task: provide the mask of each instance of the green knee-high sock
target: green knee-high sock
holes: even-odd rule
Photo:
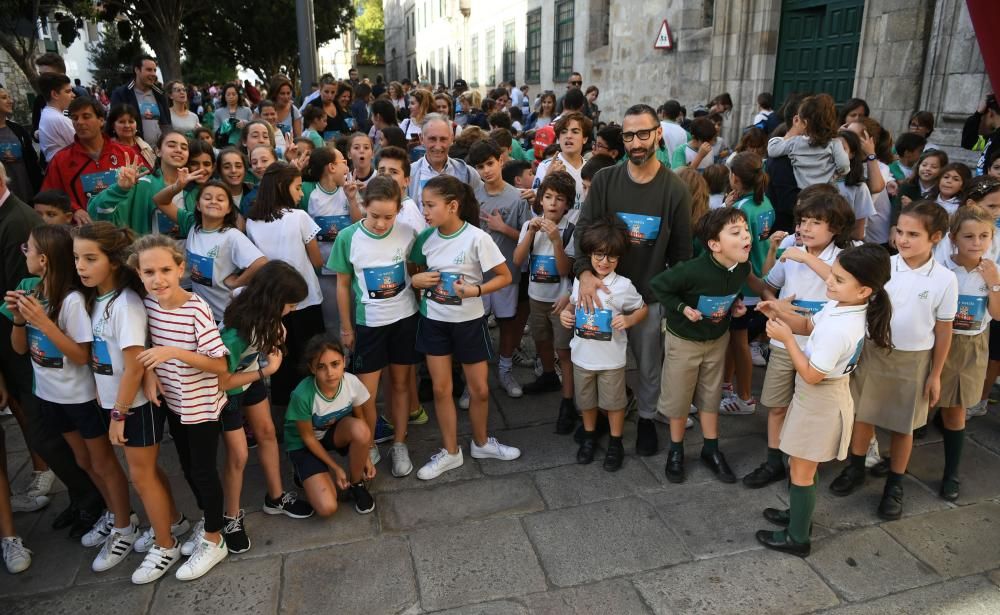
[[[956,478],[957,476],[963,448],[964,444],[964,429],[955,430],[951,430],[944,428],[942,431],[945,456],[944,471],[943,476],[946,478]]]
[[[810,544],[810,533],[811,521],[816,501],[816,488],[815,484],[808,486],[799,486],[792,484],[789,489],[790,501],[790,522],[788,526],[788,534],[797,544]]]

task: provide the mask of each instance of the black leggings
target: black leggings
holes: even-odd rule
[[[286,338],[285,342],[287,351],[279,368],[270,378],[271,396],[271,403],[276,406],[287,406],[291,393],[305,375],[300,364],[304,355],[306,345],[313,336],[324,333],[325,329],[321,305],[316,304],[290,313],[281,319],[286,329]]]
[[[188,425],[182,424],[180,416],[168,409],[167,416],[171,435],[175,443],[184,476],[196,498],[197,503],[204,515],[206,532],[217,532],[222,530],[224,526],[223,513],[224,503],[222,486],[217,469],[217,453],[221,428],[218,420]]]

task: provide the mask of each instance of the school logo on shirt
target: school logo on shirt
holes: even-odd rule
[[[463,250],[458,253],[453,259],[452,264],[460,265],[465,263],[465,251]]]
[[[929,295],[929,291],[926,290],[918,294],[918,298],[923,300],[927,299]]]
[[[579,338],[598,341],[610,341],[613,335],[613,331],[611,325],[612,315],[612,311],[608,309],[596,309],[592,312],[587,312],[583,307],[577,307],[575,315],[575,321],[574,334]]]
[[[214,258],[218,256],[219,250],[219,246],[214,246],[208,251],[207,256],[214,259]]]

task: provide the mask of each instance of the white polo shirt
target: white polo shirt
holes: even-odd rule
[[[885,288],[889,295],[892,305],[891,333],[894,348],[903,351],[920,351],[932,349],[935,341],[934,327],[938,321],[953,322],[958,306],[958,285],[955,273],[932,258],[916,269],[911,269],[899,254],[891,257],[891,278]]]
[[[830,301],[817,313],[812,316],[813,330],[805,346],[804,351],[812,367],[825,374],[825,379],[836,379],[849,375],[855,368],[859,360],[866,332],[867,305],[840,307],[837,302]]]
[[[989,288],[980,272],[976,270],[969,271],[949,258],[946,266],[956,275],[958,288],[958,296],[957,311],[953,324],[953,331],[955,335],[975,336],[986,330],[991,320],[988,308],[989,296]]]
[[[782,261],[778,260],[763,281],[773,288],[778,290],[778,298],[782,299],[794,295],[793,305],[809,311],[809,316],[818,313],[828,302],[826,281],[822,278],[806,264],[791,260]],[[832,241],[817,258],[826,264],[832,266],[841,251]],[[808,336],[795,335],[800,348],[804,349]],[[778,348],[786,348],[783,343],[773,339],[769,343]]]

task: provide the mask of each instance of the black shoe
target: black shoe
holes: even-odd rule
[[[830,491],[836,495],[841,497],[849,495],[865,484],[865,473],[863,469],[857,470],[854,466],[848,465],[830,485]]]
[[[609,443],[606,453],[603,465],[603,469],[610,472],[614,472],[620,469],[623,463],[624,455],[624,448],[620,438],[616,439],[612,438]]]
[[[913,438],[917,440],[922,440],[926,438],[927,434],[927,426],[925,425],[918,428],[913,431]]]
[[[240,510],[239,515],[235,518],[224,516],[225,525],[222,532],[229,552],[238,554],[248,551],[251,546],[251,542],[245,530],[244,523],[244,511]]]
[[[636,453],[639,456],[654,456],[658,451],[658,439],[655,427],[655,422],[651,419],[645,419],[640,417],[637,422]]]
[[[684,460],[683,451],[673,450],[668,453],[668,457],[665,468],[665,474],[668,480],[673,483],[681,483],[685,481]]]
[[[742,481],[745,486],[749,488],[756,489],[764,487],[772,483],[785,479],[787,475],[786,471],[783,465],[777,467],[768,462],[764,462],[760,466],[750,473],[743,477]]]
[[[560,404],[556,426],[555,433],[559,435],[567,435],[573,431],[577,417],[577,413],[575,405],[572,399],[563,399]]]
[[[355,502],[355,509],[360,514],[367,514],[375,510],[375,502],[362,481],[358,483],[350,486],[351,493]]]
[[[901,517],[903,509],[903,489],[901,485],[894,485],[886,484],[881,501],[878,508],[877,513],[880,518],[884,520],[897,520]]]
[[[95,515],[85,510],[78,510],[77,515],[69,531],[69,537],[72,539],[79,539],[92,529],[100,516],[100,514]]]
[[[759,530],[755,536],[759,543],[768,548],[774,550],[787,553],[801,557],[805,557],[809,555],[811,550],[811,543],[798,543],[791,539],[787,532],[783,530],[781,531]]]
[[[588,434],[588,437],[585,437],[578,450],[576,458],[578,464],[589,464],[593,461],[595,452],[595,441],[596,439],[593,434]]]
[[[711,470],[721,482],[728,483],[736,483],[736,478],[726,461],[724,455],[717,449],[714,453],[707,454],[703,452],[700,457],[703,464]]]
[[[78,511],[71,503],[54,519],[51,525],[52,528],[58,530],[69,527],[74,524],[78,516]]]
[[[534,381],[523,386],[522,389],[525,394],[536,394],[561,390],[561,383],[557,374],[554,372],[545,372]]]
[[[942,481],[939,493],[942,498],[947,501],[952,502],[956,501],[959,496],[960,482],[958,478],[954,477],[945,477]]]
[[[599,439],[604,435],[609,433],[610,428],[607,416],[604,414],[599,412],[597,418],[594,434],[595,439]],[[574,431],[574,441],[578,444],[582,444],[586,433],[582,423]]]
[[[790,511],[786,509],[767,508],[763,511],[763,515],[766,520],[773,524],[787,527],[790,522]]]
[[[869,469],[870,474],[875,477],[884,478],[888,475],[891,470],[890,461],[889,457],[883,457],[880,461]]]

